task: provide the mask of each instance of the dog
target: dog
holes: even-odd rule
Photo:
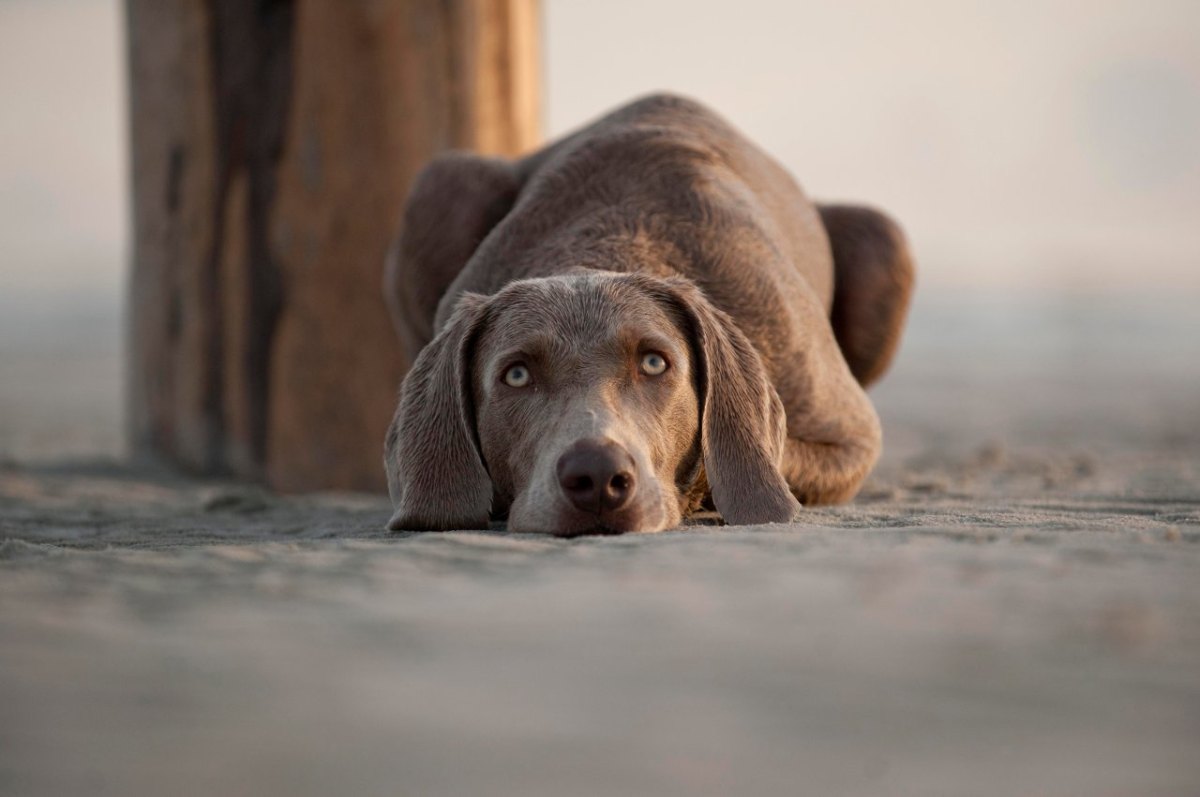
[[[713,506],[730,525],[793,521],[803,506],[843,502],[854,497],[882,450],[880,421],[864,389],[884,374],[897,348],[912,292],[914,265],[901,229],[884,214],[866,207],[813,204],[781,166],[710,109],[686,98],[656,94],[634,102],[516,162],[457,152],[437,156],[417,177],[385,266],[385,298],[410,365],[384,446],[394,530],[482,529],[506,517],[508,531],[560,534],[648,532],[677,527],[690,513]]]

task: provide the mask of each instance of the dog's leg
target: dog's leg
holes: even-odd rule
[[[819,205],[819,211],[832,247],[835,271],[831,324],[840,347],[853,375],[861,385],[866,386],[877,380],[887,369],[897,348],[907,313],[914,279],[914,265],[902,231],[888,216],[870,208],[845,205]]]
[[[823,329],[814,329],[808,350],[797,355],[798,366],[788,378],[789,386],[781,392],[787,419],[787,438],[783,447],[780,470],[794,496],[805,506],[840,503],[852,499],[878,459],[882,446],[881,425],[870,399],[847,367],[826,324]]]
[[[401,228],[387,255],[384,272],[384,296],[409,363],[414,362],[418,353],[433,338],[433,323],[439,301],[487,234],[511,209],[519,191],[519,182],[512,164],[503,160],[485,158],[467,153],[453,152],[438,156],[419,173],[407,200]]]
[[[778,339],[771,361],[772,380],[786,416],[786,435],[780,460],[780,471],[794,496],[805,506],[839,503],[852,499],[877,460],[882,448],[882,434],[878,416],[865,390],[849,368],[817,296],[798,296],[798,304],[787,316],[796,325]]]
[[[811,506],[843,503],[852,499],[858,492],[877,460],[881,449],[881,440],[877,429],[863,432],[859,437],[849,437],[834,442],[803,440],[790,436],[785,443],[783,461],[780,469],[792,493],[803,506]]]

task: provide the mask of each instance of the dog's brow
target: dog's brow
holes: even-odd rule
[[[623,348],[636,354],[648,350],[660,351],[677,357],[681,355],[686,347],[682,346],[680,341],[665,333],[661,324],[643,325],[639,324],[621,328],[617,333],[618,344]]]
[[[648,349],[673,354],[677,354],[680,348],[677,343],[666,337],[660,334],[654,333],[643,334],[638,335],[635,342],[636,347],[639,351]]]
[[[542,334],[528,336],[509,342],[500,350],[498,361],[503,362],[520,359],[552,359],[557,349],[563,348],[563,343],[553,336]]]

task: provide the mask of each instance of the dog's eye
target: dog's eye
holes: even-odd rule
[[[668,363],[665,357],[653,351],[642,356],[640,366],[641,371],[646,375],[655,376],[660,375],[666,371],[668,367]]]
[[[519,388],[527,386],[531,380],[531,375],[527,367],[522,364],[515,364],[507,369],[502,377],[506,385],[515,388]]]

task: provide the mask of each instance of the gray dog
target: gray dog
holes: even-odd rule
[[[863,388],[883,374],[896,348],[909,302],[914,269],[901,232],[884,214],[861,207],[814,205],[781,166],[710,110],[690,100],[654,95],[628,105],[516,163],[458,153],[438,157],[418,176],[385,271],[386,298],[411,364],[387,438],[385,460],[395,510],[390,529],[475,529],[507,516],[509,530],[575,534],[667,530],[704,505],[713,505],[730,524],[779,522],[794,519],[802,505],[849,501],[881,452],[880,422]]]

